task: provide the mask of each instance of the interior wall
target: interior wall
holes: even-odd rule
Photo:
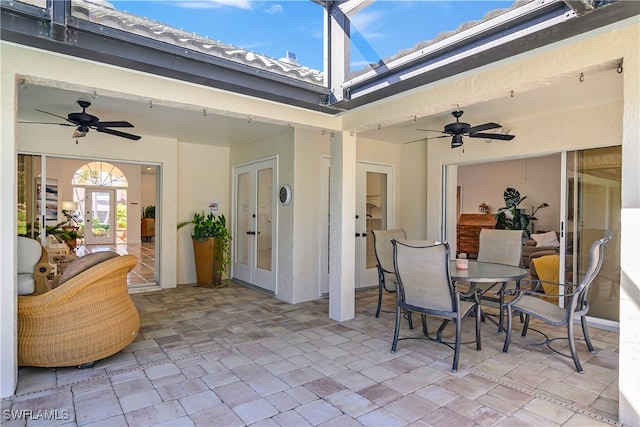
[[[407,235],[415,239],[427,239],[427,226],[426,215],[428,203],[426,187],[428,181],[426,168],[428,151],[426,142],[417,142],[417,143],[401,145],[401,161],[402,167],[398,175],[401,186],[401,204],[398,206],[400,214],[398,222],[399,226],[405,228]]]
[[[519,207],[525,208],[527,213],[531,215],[533,208],[548,202],[549,207],[538,210],[535,216],[534,230],[559,230],[560,214],[561,159],[559,154],[556,155],[504,161],[459,166],[457,179],[461,192],[461,213],[478,214],[480,204],[484,203],[489,206],[489,214],[496,214],[498,209],[505,206],[503,195],[504,190],[508,187],[517,189],[523,197],[528,197]]]
[[[143,172],[144,169],[149,168],[158,169],[155,166],[141,165],[140,170],[141,184],[140,203],[138,207],[138,214],[141,218],[145,207],[150,206],[157,206],[157,169],[155,173],[147,173]]]
[[[140,243],[140,219],[139,210],[141,187],[141,182],[140,169],[136,164],[114,163],[125,175],[127,179],[127,243]],[[49,157],[47,160],[47,175],[48,179],[55,179],[58,181],[59,195],[59,212],[58,217],[60,222],[64,218],[61,212],[61,201],[65,200],[73,201],[73,191],[72,180],[76,171],[85,164],[94,160],[53,158]]]

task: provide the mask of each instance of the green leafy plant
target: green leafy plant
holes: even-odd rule
[[[500,208],[495,215],[496,221],[496,228],[515,230],[523,230],[527,237],[530,237],[529,226],[532,220],[537,220],[534,215],[538,210],[550,206],[546,203],[543,203],[533,210],[531,215],[527,214],[526,209],[518,207],[528,196],[521,196],[517,189],[509,187],[504,190],[503,195],[505,206]]]
[[[217,216],[212,213],[205,215],[203,211],[202,213],[195,213],[192,220],[177,224],[179,229],[187,225],[193,224],[193,228],[191,232],[191,237],[196,240],[203,241],[211,237],[219,239],[220,243],[220,252],[219,256],[220,268],[219,273],[224,274],[229,270],[231,257],[230,256],[230,243],[232,239],[231,234],[226,225],[226,219],[223,214]]]
[[[153,205],[148,205],[150,206],[146,206],[143,210],[143,218],[155,218],[155,206]]]

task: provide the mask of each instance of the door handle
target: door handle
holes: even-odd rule
[[[247,231],[246,234],[249,235],[254,235],[257,233],[254,231]]]
[[[355,237],[360,237],[361,234],[359,233],[355,233]]]
[[[366,237],[367,235],[367,233],[362,233],[362,237]]]

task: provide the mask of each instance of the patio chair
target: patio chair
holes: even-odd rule
[[[515,294],[514,298],[505,304],[507,315],[507,331],[503,348],[503,352],[507,352],[509,347],[512,333],[512,322],[513,312],[517,311],[524,314],[525,318],[521,337],[525,337],[529,328],[544,335],[545,341],[541,344],[546,344],[549,349],[559,354],[573,359],[576,369],[579,373],[583,372],[576,349],[573,327],[575,318],[580,318],[584,339],[590,352],[595,352],[589,337],[586,318],[589,308],[589,304],[587,300],[587,295],[591,284],[598,274],[602,266],[604,254],[604,246],[611,240],[611,236],[606,236],[592,243],[589,254],[589,265],[583,279],[578,285],[568,284],[555,284],[566,291],[558,295],[545,294],[542,290],[542,281],[536,281],[532,290],[515,289],[509,292]],[[532,316],[552,326],[561,326],[566,325],[567,331],[567,337],[558,337],[550,339],[545,333],[529,327],[530,316]],[[559,339],[567,339],[571,353],[570,355],[561,352],[553,348],[550,343]],[[543,298],[551,296],[564,298],[564,307],[560,307],[554,303],[548,302]]]
[[[442,243],[411,241],[399,241],[394,239],[392,242],[394,250],[394,263],[397,283],[396,302],[396,318],[394,335],[391,351],[395,353],[398,341],[404,339],[426,339],[447,345],[454,350],[452,373],[457,371],[461,341],[461,321],[470,313],[475,313],[475,341],[477,350],[481,350],[481,311],[479,307],[479,301],[476,296],[474,301],[466,300],[461,300],[461,294],[454,289],[449,270],[449,247],[446,242]],[[422,318],[423,336],[415,336],[399,337],[401,311],[420,313]],[[435,337],[430,336],[427,327],[426,314],[444,319]],[[455,342],[443,341],[442,336],[444,329],[451,320],[455,326]]]
[[[18,365],[41,367],[91,366],[93,362],[115,354],[136,339],[140,324],[138,312],[129,295],[127,285],[127,274],[138,262],[134,255],[119,255],[112,252],[97,252],[75,259],[59,278],[57,287],[41,295],[18,296]]]
[[[523,230],[486,229],[482,229],[479,238],[479,250],[477,258],[477,262],[488,262],[515,266],[519,266],[521,262]],[[502,332],[503,328],[504,314],[503,306],[504,302],[504,292],[501,291],[509,284],[501,282],[494,283],[472,283],[469,291],[465,293],[466,298],[473,293],[478,293],[481,304],[498,308],[499,312],[497,326],[498,324],[498,332]]]
[[[406,233],[404,229],[393,229],[389,230],[371,230],[374,238],[374,250],[377,262],[378,280],[378,300],[375,317],[378,318],[381,311],[384,312],[390,312],[392,311],[381,310],[382,299],[383,295],[383,290],[390,293],[396,293],[394,262],[393,259],[393,247],[391,241],[393,239],[406,239]]]

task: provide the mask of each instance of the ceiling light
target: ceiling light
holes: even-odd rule
[[[462,139],[462,135],[458,134],[454,134],[456,135],[453,135],[451,143],[451,148],[455,148],[459,147],[463,145]]]
[[[90,129],[86,126],[79,126],[74,132],[72,136],[72,138],[77,138],[86,136],[86,135],[89,130]]]

